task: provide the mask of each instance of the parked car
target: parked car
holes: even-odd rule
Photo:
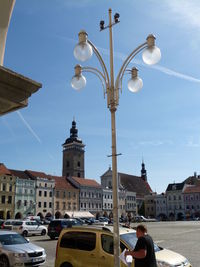
[[[91,267],[96,266],[111,267],[114,265],[113,246],[113,226],[95,226],[93,225],[91,226],[72,227],[63,230],[60,235],[57,244],[56,252],[55,267],[61,267],[65,266],[72,267],[79,267],[84,266]],[[177,266],[191,267],[191,265],[187,259],[183,256],[175,252],[159,247],[156,244],[154,244],[157,263],[157,267],[164,267]],[[120,245],[121,253],[125,249],[133,250],[137,242],[136,231],[133,229],[122,227],[119,228],[120,238]],[[127,266],[121,261],[121,267]],[[130,267],[134,267],[134,259],[133,261]]]
[[[158,221],[154,218],[147,218],[141,215],[138,215],[133,218],[133,222],[155,222]]]
[[[33,235],[37,234],[46,235],[47,231],[47,229],[45,226],[41,225],[36,221],[32,220],[6,220],[4,223],[4,229],[14,230],[15,231],[24,236]]]
[[[24,266],[38,266],[43,264],[46,260],[46,254],[44,249],[31,243],[18,233],[11,231],[1,230],[0,233],[0,266],[3,267]]]
[[[72,226],[73,225],[82,225],[82,223],[74,218],[75,219],[58,219],[52,220],[48,226],[48,236],[52,239],[56,239],[54,238],[59,237],[60,233],[61,232],[63,228],[67,228]]]

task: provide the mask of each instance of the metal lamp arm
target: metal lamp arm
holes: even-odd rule
[[[96,68],[92,67],[82,67],[82,72],[89,72],[94,74],[100,79],[103,89],[104,93],[104,97],[105,99],[105,95],[107,92],[108,84],[106,78],[103,73]]]
[[[120,80],[122,83],[122,79],[125,71],[128,65],[137,54],[145,48],[148,47],[147,42],[146,42],[142,44],[132,51],[126,59],[123,64],[117,76],[115,84],[115,89],[118,90],[119,88],[119,84]]]
[[[110,85],[110,81],[107,69],[105,64],[103,60],[101,55],[100,54],[98,50],[93,43],[89,40],[87,40],[88,42],[92,47],[94,52],[98,59],[100,63],[105,77],[108,85],[109,83]]]

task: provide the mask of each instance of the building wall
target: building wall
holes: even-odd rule
[[[24,218],[28,216],[29,215],[35,215],[36,211],[36,201],[35,186],[36,182],[34,180],[28,179],[21,179],[17,177],[16,176],[16,181],[15,200],[15,205],[14,216],[17,218]]]
[[[134,192],[126,191],[125,202],[126,200],[126,212],[132,214],[130,215],[135,216],[137,213],[136,195],[136,192]]]
[[[0,175],[0,218],[5,219],[13,218],[14,217],[14,213],[15,195],[15,185],[16,179],[12,175],[8,175],[2,174],[4,175]]]
[[[79,190],[77,189],[69,189],[71,190],[57,188],[55,189],[54,204],[55,210],[54,214],[56,214],[56,217],[64,217],[65,213],[68,211],[78,211],[79,209]]]
[[[102,212],[102,197],[103,192],[101,188],[89,187],[81,187],[80,190],[80,211],[89,211],[93,214],[97,214],[98,212]]]
[[[156,207],[155,198],[155,194],[151,194],[153,195],[149,195],[145,196],[145,201],[144,199],[145,207],[145,215],[146,217],[150,217],[155,218],[156,216]]]
[[[167,202],[166,195],[164,194],[158,194],[158,196],[157,194],[155,198],[156,208],[156,218],[161,218],[159,219],[163,220],[167,218]]]
[[[167,200],[167,212],[168,218],[176,220],[180,215],[181,213],[184,217],[185,216],[184,201],[182,190],[171,190],[173,191],[168,191],[166,192]]]
[[[54,194],[55,182],[52,178],[51,180],[46,178],[37,178],[36,181],[36,215],[38,215],[42,217],[44,217],[47,215],[49,216],[54,214]]]
[[[184,193],[184,199],[185,215],[187,219],[191,218],[200,217],[200,192],[193,192],[189,193]]]

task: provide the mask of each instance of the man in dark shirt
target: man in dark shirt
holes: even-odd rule
[[[138,225],[136,229],[136,233],[138,240],[136,244],[135,249],[132,251],[126,251],[125,254],[125,258],[127,255],[131,255],[135,260],[135,267],[157,267],[155,255],[154,246],[152,238],[147,234],[147,229],[144,225],[140,224],[141,225]]]

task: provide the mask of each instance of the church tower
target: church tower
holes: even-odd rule
[[[70,130],[70,137],[66,139],[65,143],[61,146],[63,146],[63,164],[62,175],[68,177],[68,176],[72,176],[84,178],[85,177],[84,164],[84,149],[85,145],[83,144],[81,139],[78,138],[78,130],[76,127],[76,123],[74,119],[72,122],[72,127]]]
[[[145,181],[147,182],[147,171],[146,171],[144,162],[142,160],[142,165],[141,174],[141,178]]]

